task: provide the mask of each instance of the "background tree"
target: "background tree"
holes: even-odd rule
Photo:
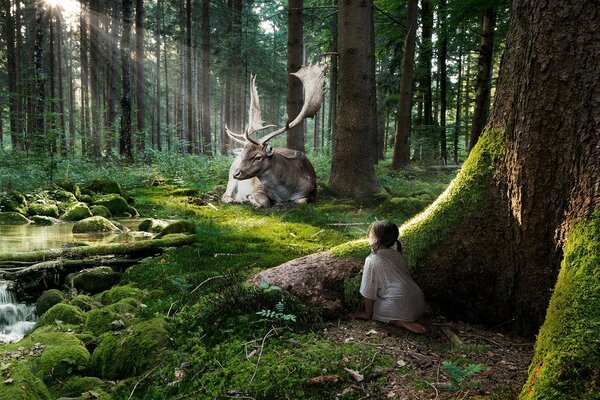
[[[201,81],[202,94],[201,95],[202,106],[201,121],[201,132],[203,145],[202,149],[202,153],[211,157],[212,151],[210,124],[211,119],[210,112],[210,91],[211,85],[210,78],[211,56],[211,37],[210,14],[210,0],[202,0],[202,65],[201,72],[202,76]]]
[[[376,128],[374,124],[376,117],[372,115],[372,98],[375,94],[375,78],[373,74],[374,53],[371,45],[373,30],[372,25],[373,1],[340,1],[338,11],[339,43],[339,106],[337,116],[337,131],[333,139],[332,167],[329,184],[332,191],[340,195],[358,197],[374,193],[378,190],[378,183],[374,172],[371,147],[371,135],[375,134]]]
[[[123,0],[122,7],[123,30],[121,38],[121,73],[122,85],[120,135],[120,154],[122,158],[131,160],[133,158],[132,139],[132,128],[131,124],[132,112],[131,89],[131,61],[130,57],[132,12],[132,0]]]
[[[292,120],[300,112],[303,102],[303,89],[300,80],[290,75],[298,71],[303,64],[304,60],[303,19],[303,0],[288,0],[288,42],[287,71],[288,75],[287,82],[287,110],[288,120]],[[287,147],[294,150],[305,151],[304,126],[305,128],[304,120],[302,122],[288,131],[287,136]]]
[[[144,60],[144,4],[143,0],[136,0],[135,28],[136,28],[135,66],[136,118],[137,147],[140,152],[144,152],[146,145],[145,137],[146,133],[145,116],[145,99]]]

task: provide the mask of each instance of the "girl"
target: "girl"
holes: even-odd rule
[[[405,260],[402,254],[402,247],[398,240],[399,232],[397,225],[389,221],[376,221],[369,226],[368,237],[372,253],[366,258],[363,273],[360,292],[364,298],[365,310],[354,314],[355,318],[372,319],[402,327],[416,333],[426,333],[427,327],[420,320],[425,310],[425,303],[423,294],[421,290],[411,277]],[[391,249],[395,244],[397,251]]]

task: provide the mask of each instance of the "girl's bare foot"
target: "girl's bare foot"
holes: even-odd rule
[[[422,334],[427,333],[428,329],[426,325],[418,321],[409,322],[405,321],[394,320],[389,322],[394,325],[399,326],[408,330],[415,333]]]

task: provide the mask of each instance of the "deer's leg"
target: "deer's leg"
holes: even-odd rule
[[[295,199],[295,203],[299,205],[304,205],[308,203],[309,201],[310,200],[306,197],[302,197],[304,198],[300,198],[296,200]]]
[[[251,203],[263,208],[269,208],[271,205],[271,201],[267,194],[263,191],[255,191],[248,197]]]

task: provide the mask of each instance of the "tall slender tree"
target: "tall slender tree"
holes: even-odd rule
[[[210,0],[202,0],[202,51],[201,86],[202,90],[201,99],[202,108],[201,117],[201,132],[203,145],[202,150],[203,154],[211,156],[212,154],[210,115],[210,90],[211,86],[210,77],[210,70],[211,60],[210,56],[211,40],[210,11]]]
[[[137,149],[142,153],[145,149],[146,145],[145,134],[145,96],[144,65],[144,0],[136,0],[135,29],[136,27],[136,45],[135,49],[136,59],[135,67],[136,117],[136,123]]]
[[[100,96],[100,72],[98,67],[100,62],[100,35],[99,14],[101,13],[99,0],[90,0],[89,34],[90,66],[90,84],[91,106],[91,135],[89,143],[89,152],[92,157],[100,157],[102,124],[100,116],[101,105]]]
[[[298,71],[301,67],[303,63],[304,53],[303,26],[303,14],[304,0],[288,0],[288,20],[287,65],[288,80],[287,89],[287,110],[288,120],[292,120],[300,112],[303,102],[303,90],[301,82],[296,78],[290,74]],[[304,121],[287,131],[287,148],[303,151],[305,147],[304,128]]]
[[[161,22],[163,10],[162,9],[162,0],[157,0],[157,5],[155,27],[155,47],[156,69],[156,97],[155,102],[156,106],[155,110],[156,120],[156,132],[154,137],[153,135],[153,147],[160,152],[162,150],[161,123],[161,72],[160,68],[161,58]]]
[[[132,0],[123,0],[122,9],[123,29],[121,39],[121,71],[122,87],[120,133],[119,147],[121,157],[129,160],[133,159],[132,142],[132,111],[131,88],[131,60],[130,56],[131,46],[132,5]]]
[[[34,106],[33,124],[31,138],[31,148],[37,156],[46,153],[47,149],[45,143],[46,139],[45,134],[46,130],[45,123],[46,91],[45,87],[46,83],[46,77],[43,57],[44,49],[43,49],[45,30],[45,24],[46,16],[42,4],[35,4],[35,34],[33,50],[34,60],[34,75],[35,79]]]
[[[108,42],[108,73],[107,104],[106,123],[107,137],[105,150],[110,153],[113,148],[113,142],[116,136],[116,126],[117,84],[119,76],[118,71],[119,64],[118,43],[121,27],[121,18],[122,0],[114,0],[112,11],[110,40]]]
[[[438,7],[439,34],[438,32],[439,41],[438,62],[440,85],[439,83],[440,93],[440,134],[439,138],[440,146],[440,156],[442,164],[446,164],[447,162],[446,122],[447,100],[447,68],[448,46],[448,36],[446,18],[447,9],[446,11],[447,4],[446,0],[439,0]]]
[[[15,26],[14,19],[11,12],[12,8],[11,0],[4,0],[4,29],[6,48],[6,58],[8,81],[9,114],[10,130],[11,146],[14,151],[23,149],[22,140],[22,127],[20,123],[20,110],[19,106],[20,102],[19,98],[20,94],[17,85],[17,52],[15,46]]]
[[[186,77],[185,81],[186,95],[187,120],[186,125],[186,153],[192,154],[195,150],[194,125],[193,114],[194,116],[193,107],[194,103],[193,98],[193,74],[192,61],[193,57],[192,26],[192,0],[186,0],[185,14],[186,16],[186,42]]]
[[[333,149],[331,173],[329,184],[331,190],[338,195],[358,197],[373,194],[379,187],[374,170],[371,147],[371,138],[375,133],[374,122],[377,118],[370,113],[376,112],[371,107],[375,80],[373,64],[375,62],[371,44],[373,30],[372,25],[373,1],[364,1],[354,0],[340,2],[338,11],[339,41],[339,67],[340,71],[339,92],[339,108],[337,116],[337,131],[333,139]]]
[[[56,36],[56,45],[57,73],[57,108],[59,124],[60,152],[63,157],[67,155],[68,145],[67,147],[66,125],[65,121],[64,92],[63,76],[64,76],[63,58],[62,19],[62,14],[58,8],[55,16],[56,26],[55,24]]]
[[[81,127],[81,139],[82,155],[89,155],[90,122],[89,93],[89,41],[88,37],[89,29],[89,13],[83,2],[80,13],[80,58],[81,80],[81,88],[80,92],[81,104],[80,103],[81,111],[80,121]]]

